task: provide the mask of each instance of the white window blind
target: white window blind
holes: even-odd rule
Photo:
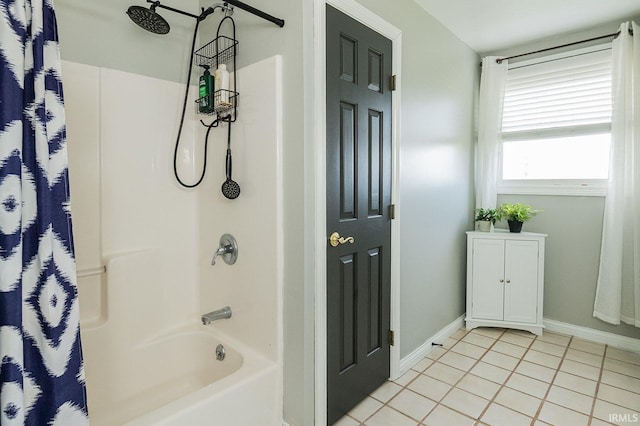
[[[511,65],[508,72],[503,109],[501,170],[502,174],[497,187],[501,193],[574,194],[586,194],[601,195],[607,179],[612,107],[611,54],[610,46],[597,46]]]
[[[565,58],[549,60],[540,63],[516,67],[509,70],[504,101],[503,129],[503,137],[508,138],[522,132],[529,133],[573,128],[574,132],[580,130],[576,126],[600,127],[609,128],[611,120],[611,50],[607,49],[593,52],[578,54]]]

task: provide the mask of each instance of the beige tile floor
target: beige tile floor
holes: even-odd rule
[[[387,382],[335,424],[339,426],[363,425],[380,426],[457,426],[490,425],[495,426],[544,425],[567,426],[619,424],[624,425],[640,425],[640,354],[629,352],[570,336],[546,332],[541,337],[523,331],[486,328],[480,328],[470,331],[460,329],[440,347],[436,347],[410,370],[397,380]]]

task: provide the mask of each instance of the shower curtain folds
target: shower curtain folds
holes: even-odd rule
[[[620,35],[612,44],[613,62],[612,66],[613,90],[613,107],[608,188],[605,204],[599,269],[593,315],[601,320],[614,324],[626,323],[640,328],[640,178],[640,85],[640,45],[638,27],[634,22],[625,22],[620,29]]]
[[[81,351],[76,274],[69,204],[65,121],[55,14],[51,0],[0,0],[0,425],[37,425],[72,426],[88,424],[83,366]]]
[[[502,118],[505,88],[507,76],[508,60],[497,62],[498,57],[492,56],[483,57],[479,101],[478,140],[476,156],[476,208],[496,208],[497,194],[496,182],[498,174],[498,167],[499,161],[498,157],[501,140]]]

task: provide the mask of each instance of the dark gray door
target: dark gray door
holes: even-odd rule
[[[327,78],[327,238],[336,232],[344,239],[327,243],[327,359],[328,421],[331,425],[389,378],[390,348],[389,344],[390,302],[391,225],[390,220],[392,154],[391,141],[391,93],[390,88],[392,42],[374,31],[327,5]]]

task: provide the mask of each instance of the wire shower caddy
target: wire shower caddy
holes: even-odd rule
[[[229,69],[229,73],[232,74],[233,86],[232,90],[221,89],[215,90],[212,94],[198,98],[195,102],[196,113],[203,115],[216,116],[216,120],[222,120],[230,122],[235,122],[237,114],[238,94],[237,90],[236,57],[238,49],[238,42],[236,38],[235,21],[229,16],[225,16],[221,21],[217,29],[216,38],[194,52],[193,59],[196,65],[208,67],[213,70],[217,69],[219,65],[223,64],[227,65],[232,64],[232,69]],[[232,25],[233,31],[232,38],[219,34],[223,24],[228,19]],[[213,105],[213,109],[204,113],[200,107],[203,105]]]

